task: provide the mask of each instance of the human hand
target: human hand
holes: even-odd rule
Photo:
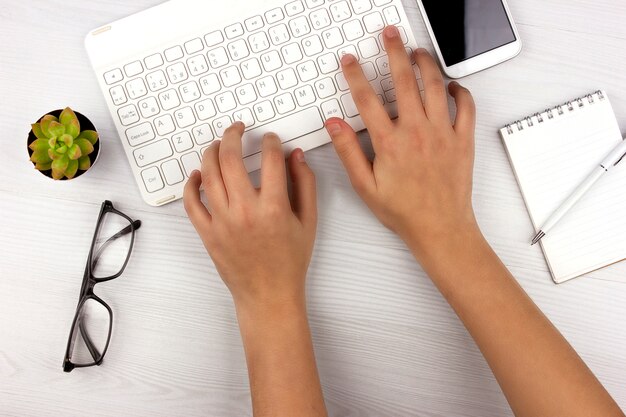
[[[256,189],[252,186],[242,160],[242,146],[241,139],[244,129],[243,123],[235,123],[225,131],[222,141],[213,143],[204,153],[201,171],[192,173],[184,189],[184,205],[190,219],[213,260],[220,275],[231,292],[236,306],[263,305],[295,301],[303,301],[305,278],[314,243],[317,217],[315,177],[305,161],[303,152],[299,149],[293,151],[288,161],[290,174],[293,184],[293,203],[289,200],[284,156],[279,138],[274,134],[265,134],[262,145],[261,189]],[[203,185],[208,204],[208,209],[201,200],[199,186]]]
[[[350,88],[353,99],[370,134],[376,158],[371,163],[360,148],[356,134],[346,122],[338,118],[328,119],[326,126],[338,154],[356,191],[382,223],[397,234],[410,245],[414,245],[419,253],[424,248],[457,231],[477,227],[471,201],[474,146],[475,108],[471,93],[457,83],[450,83],[449,90],[456,102],[457,110],[454,124],[450,119],[444,80],[434,60],[424,48],[415,52],[414,57],[419,67],[425,90],[425,99],[422,101],[411,63],[395,27],[389,26],[383,30],[385,47],[389,57],[391,72],[396,92],[399,115],[397,120],[391,121],[354,57],[347,55],[342,58],[342,69]]]

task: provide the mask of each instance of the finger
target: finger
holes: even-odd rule
[[[434,122],[450,123],[445,85],[442,74],[432,56],[424,48],[419,48],[415,53],[415,59],[419,67],[421,76],[424,86],[424,106],[428,119]]]
[[[265,196],[270,199],[278,199],[287,202],[288,198],[286,175],[285,160],[284,154],[282,148],[281,142],[277,135],[273,133],[268,133],[263,136],[262,147],[261,178],[261,195]]]
[[[396,92],[400,120],[402,120],[402,115],[413,120],[424,117],[425,114],[414,70],[409,57],[402,42],[398,29],[394,26],[387,26],[383,32],[383,37],[386,49],[389,59],[391,74]]]
[[[249,178],[242,159],[242,137],[245,127],[244,123],[236,122],[225,130],[219,150],[219,160],[221,172],[229,202],[230,203],[238,199],[244,199],[250,196],[254,190]]]
[[[469,90],[461,86],[458,82],[454,81],[449,84],[449,92],[454,99],[456,104],[456,118],[454,124],[454,128],[457,134],[473,133],[475,128],[475,122],[476,112],[474,100]]]
[[[212,221],[211,216],[201,200],[199,188],[202,182],[200,171],[193,171],[189,179],[185,185],[183,197],[184,207],[193,225],[198,233],[202,237],[209,232],[209,229]]]
[[[202,158],[201,173],[204,190],[211,211],[214,212],[228,207],[228,199],[220,169],[219,155],[220,145],[220,141],[215,141],[205,151]]]
[[[316,179],[313,172],[305,161],[304,152],[300,149],[296,149],[291,154],[289,160],[290,175],[292,179],[293,203],[294,212],[306,229],[314,231],[316,227],[317,221]]]
[[[341,62],[343,74],[349,86],[352,97],[363,121],[370,132],[373,139],[381,137],[392,129],[393,125],[388,115],[375,92],[363,73],[362,69],[355,57],[350,54],[346,54],[341,58]]]
[[[355,132],[346,122],[338,118],[331,118],[326,123],[327,130],[332,140],[335,149],[346,170],[352,184],[357,193],[362,196],[371,191],[376,186],[371,163],[362,151]]]

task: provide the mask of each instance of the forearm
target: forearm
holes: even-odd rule
[[[237,314],[247,360],[254,415],[258,417],[265,416],[326,416],[326,412],[317,370],[306,312],[304,297],[296,302],[241,307],[237,305]]]
[[[445,239],[445,244],[420,249],[408,242],[417,259],[458,315],[476,342],[491,368],[516,416],[521,417],[556,416],[624,416],[619,408],[581,359],[557,330],[541,312],[518,284],[482,236],[477,227]]]

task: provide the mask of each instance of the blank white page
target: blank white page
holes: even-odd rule
[[[605,92],[598,92],[583,98],[572,100],[571,105],[561,105],[562,115],[556,107],[551,112],[554,117],[550,118],[547,111],[533,116],[500,131],[535,230],[539,229],[547,219],[601,161],[623,139],[608,97]],[[609,170],[592,188],[559,222],[540,242],[554,281],[559,283],[616,262],[626,258],[626,161]],[[530,119],[532,126],[527,125]],[[529,244],[532,237],[529,233]]]

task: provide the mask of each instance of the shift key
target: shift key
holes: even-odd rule
[[[171,156],[173,153],[169,140],[164,139],[136,150],[133,153],[136,163],[139,167],[143,167]]]

